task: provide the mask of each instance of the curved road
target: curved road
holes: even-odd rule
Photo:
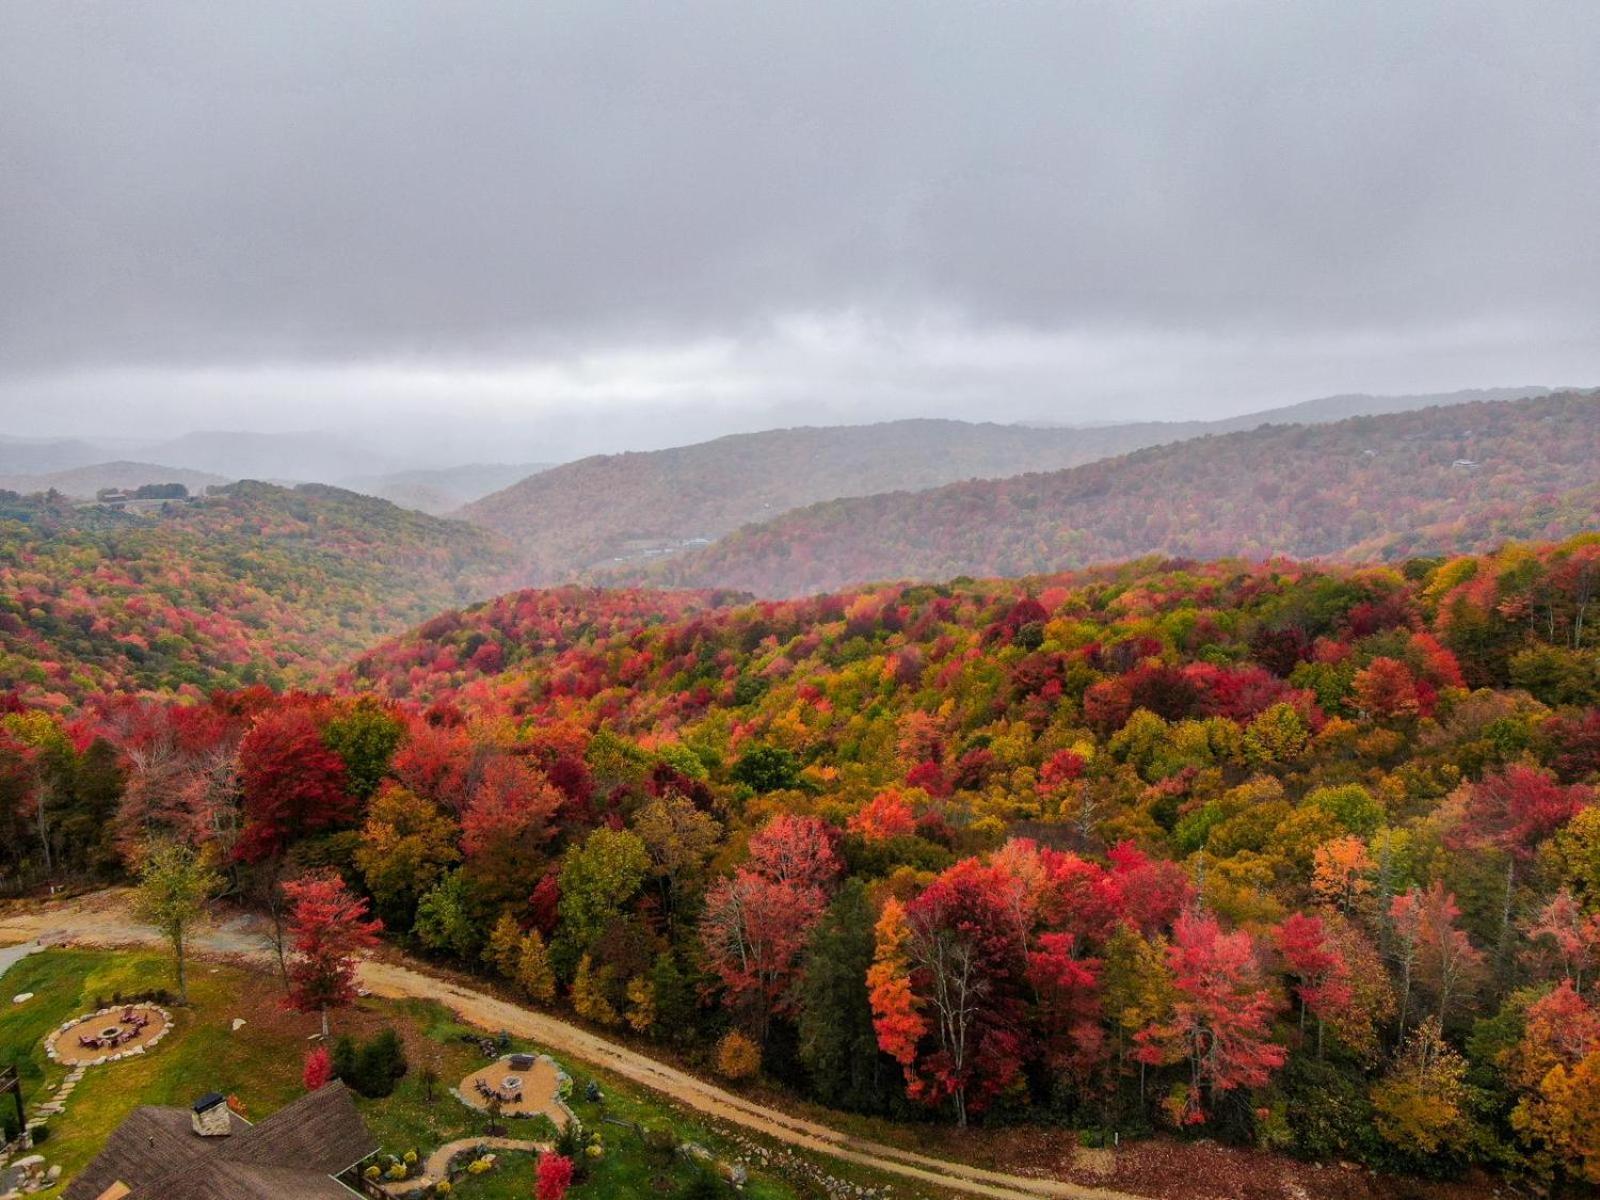
[[[1146,1200],[1129,1193],[1061,1181],[1027,1177],[966,1165],[855,1137],[822,1124],[757,1103],[562,1020],[432,976],[396,962],[366,960],[358,967],[361,984],[372,993],[387,998],[418,998],[438,1001],[475,1026],[528,1038],[557,1053],[597,1066],[670,1097],[677,1104],[786,1145],[857,1164],[908,1181],[998,1200]],[[157,931],[131,918],[124,893],[102,892],[73,901],[0,910],[0,944],[30,940],[108,945],[160,943]],[[267,952],[261,936],[248,921],[236,920],[198,931],[191,941],[196,952],[261,957]]]

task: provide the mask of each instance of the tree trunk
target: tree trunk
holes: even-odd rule
[[[47,789],[41,785],[39,789],[36,804],[38,834],[43,854],[45,868],[47,876],[53,875],[53,865],[48,832],[47,801]]]
[[[1506,871],[1506,878],[1502,917],[1501,941],[1503,946],[1509,945],[1510,925],[1512,913],[1515,876],[1515,858],[1511,856],[1508,860]]]
[[[1411,987],[1411,972],[1409,964],[1404,972],[1402,994],[1399,1007],[1397,1045],[1404,1042],[1406,1023],[1408,1014],[1409,998]]]
[[[290,988],[285,947],[285,932],[283,926],[283,915],[281,905],[274,902],[272,909],[273,932],[272,936],[274,955],[283,988],[287,992]]]
[[[173,939],[176,961],[178,990],[180,1003],[188,1004],[186,980],[185,941],[183,933],[179,931]]]
[[[322,1039],[326,1042],[330,1035],[330,1031],[329,1010],[325,1007],[320,1010]]]

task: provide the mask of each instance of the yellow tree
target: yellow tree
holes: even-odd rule
[[[547,1004],[555,998],[556,982],[546,945],[540,933],[536,929],[523,937],[515,978],[518,985],[527,997]]]
[[[410,928],[420,900],[461,857],[457,845],[459,827],[438,805],[393,782],[384,784],[371,801],[354,858],[357,869],[361,871],[378,912],[395,928]]]
[[[1571,1067],[1559,1064],[1551,1069],[1540,1083],[1536,1095],[1520,1102],[1511,1117],[1513,1127],[1528,1140],[1543,1145],[1550,1156],[1569,1174],[1593,1184],[1600,1184],[1600,1051],[1595,1051]]]
[[[1467,1110],[1466,1061],[1446,1043],[1438,1017],[1429,1016],[1414,1031],[1390,1074],[1373,1087],[1372,1098],[1377,1130],[1390,1144],[1426,1155],[1463,1148],[1473,1133]]]

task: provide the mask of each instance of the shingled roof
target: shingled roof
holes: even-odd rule
[[[105,1148],[62,1193],[62,1200],[98,1200],[117,1184],[125,1186],[124,1200],[347,1200],[353,1193],[333,1178],[379,1148],[342,1083],[336,1081],[304,1096],[255,1127],[234,1116],[231,1137],[201,1137],[193,1131],[188,1109],[148,1107],[137,1109],[111,1136]]]

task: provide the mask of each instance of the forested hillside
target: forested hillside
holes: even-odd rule
[[[937,420],[908,420],[873,425],[771,430],[654,452],[591,457],[548,470],[465,507],[460,516],[505,535],[521,548],[525,583],[571,582],[583,569],[625,560],[636,564],[694,548],[752,522],[763,522],[813,502],[1071,467],[1148,446],[1257,426],[1273,419],[1310,424],[1360,412],[1410,409],[1481,395],[1502,398],[1542,391],[1530,388],[1478,393],[1393,397],[1347,396],[1314,400],[1286,409],[1214,421],[1152,422],[1079,428],[984,424]]]
[[[1562,537],[1600,525],[1600,397],[1568,393],[1543,399],[1460,405],[1311,426],[1275,426],[1161,446],[1063,471],[963,483],[917,493],[890,493],[820,504],[739,531],[714,545],[655,563],[613,568],[602,577],[671,586],[730,587],[767,595],[796,595],[877,579],[942,579],[962,575],[1021,575],[1159,553],[1199,556],[1331,556],[1354,561],[1489,549],[1505,539]]]
[[[30,701],[54,706],[102,691],[232,686],[258,681],[278,684],[306,678],[440,609],[491,593],[501,585],[504,547],[482,529],[428,517],[338,489],[310,485],[292,490],[243,482],[194,503],[171,503],[158,514],[132,515],[37,497],[0,500],[0,688],[18,689]]]
[[[461,967],[500,973],[534,1003],[566,1003],[583,1020],[673,1045],[734,1078],[755,1070],[831,1105],[947,1121],[1055,1121],[1134,1134],[1161,1126],[1388,1169],[1445,1173],[1479,1161],[1540,1184],[1595,1176],[1600,1069],[1600,677],[1596,615],[1600,536],[1389,567],[1155,560],[1031,580],[902,585],[785,603],[605,592],[522,593],[440,618],[358,660],[332,695],[238,691],[187,704],[102,696],[63,716],[12,699],[0,724],[0,881],[52,855],[59,869],[110,869],[149,838],[177,837],[211,847],[242,894],[270,898],[281,879],[332,867],[368,894],[392,934]]]

